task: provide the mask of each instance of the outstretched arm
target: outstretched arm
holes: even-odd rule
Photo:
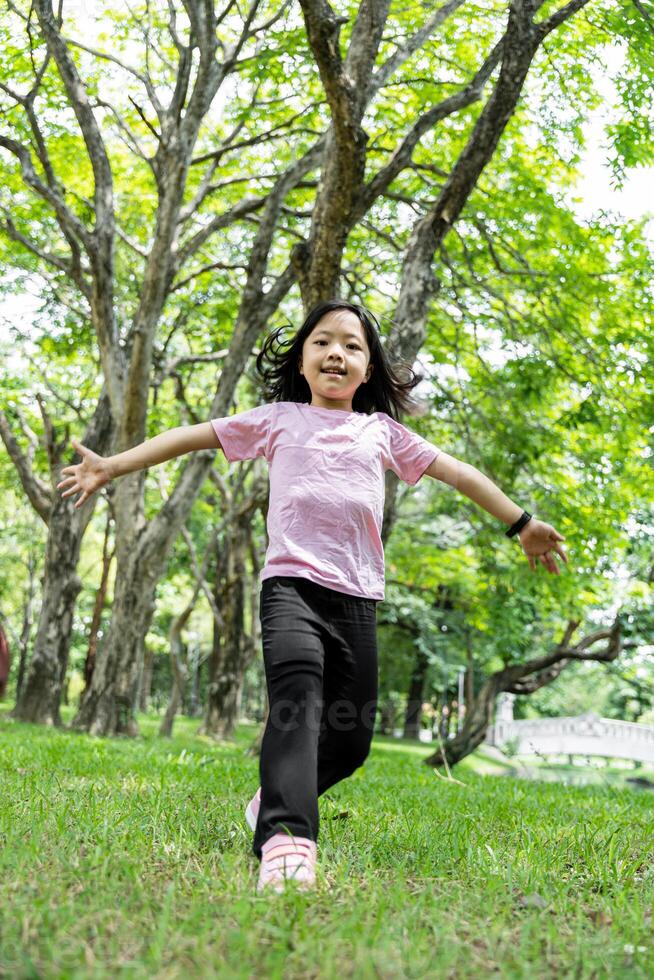
[[[220,443],[211,422],[205,422],[194,425],[174,427],[128,450],[110,457],[102,457],[75,439],[71,440],[73,446],[82,457],[82,462],[65,468],[61,471],[62,481],[57,485],[57,489],[66,488],[61,497],[68,497],[81,491],[81,495],[74,505],[78,509],[95,492],[111,480],[137,470],[144,469],[192,451],[220,448]]]
[[[444,452],[440,452],[434,461],[424,473],[447,484],[458,490],[489,513],[510,526],[516,522],[523,512],[523,508],[516,504],[495,484],[478,469]],[[559,568],[554,559],[555,552],[567,563],[568,559],[559,542],[566,540],[551,525],[532,517],[518,533],[518,538],[532,570],[536,569],[536,559],[540,560],[549,573],[560,574]]]

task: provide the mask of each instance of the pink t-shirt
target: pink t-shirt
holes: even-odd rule
[[[311,406],[305,403],[286,401],[267,404],[226,417],[210,420],[229,463],[264,456],[269,465],[270,495],[267,522],[269,542],[260,581],[275,575],[302,577],[329,588],[352,595],[379,600],[384,599],[384,553],[381,537],[385,485],[384,470],[391,469],[405,482],[414,486],[440,450],[384,412],[366,414]]]

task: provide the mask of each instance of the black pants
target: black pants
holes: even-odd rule
[[[262,581],[260,604],[263,654],[270,711],[260,750],[261,805],[253,843],[254,854],[261,859],[261,847],[274,833],[287,832],[317,841],[319,828],[318,796],[361,766],[369,752],[373,734],[377,703],[376,600],[353,596],[324,587],[300,577],[275,576]]]

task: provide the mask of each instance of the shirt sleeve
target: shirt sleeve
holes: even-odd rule
[[[401,479],[409,485],[415,485],[440,452],[438,448],[404,425],[385,413],[380,413],[380,417],[384,420],[387,431],[387,446],[385,462],[385,469],[391,469]]]
[[[268,459],[267,450],[270,435],[273,407],[271,403],[229,416],[210,420],[211,424],[220,442],[227,460],[231,462],[247,460],[262,456]]]

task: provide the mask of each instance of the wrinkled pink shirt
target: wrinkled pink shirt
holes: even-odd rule
[[[406,483],[414,486],[439,453],[439,449],[382,411],[368,414],[309,406],[305,403],[287,401],[268,404],[211,421],[229,463],[264,456],[269,465],[270,495],[267,523],[269,542],[260,581],[275,575],[302,577],[339,592],[380,600],[384,598],[385,570],[381,535],[385,486],[384,471],[390,468]]]

